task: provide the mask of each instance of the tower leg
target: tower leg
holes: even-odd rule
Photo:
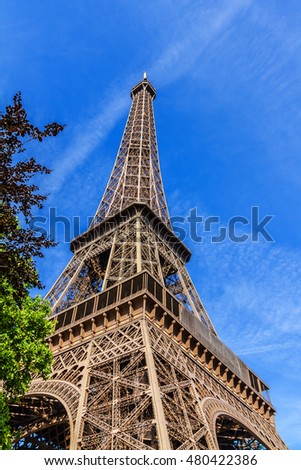
[[[141,325],[145,349],[146,365],[147,363],[152,398],[153,400],[154,412],[157,425],[159,444],[160,449],[166,450],[171,449],[164,413],[160,392],[155,366],[153,355],[150,344],[149,334],[144,321],[142,321]]]

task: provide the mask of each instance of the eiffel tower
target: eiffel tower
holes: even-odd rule
[[[156,92],[145,74],[143,80],[131,89],[132,104],[114,166],[102,199],[89,229],[71,242],[72,258],[46,297],[52,305],[52,317],[56,321],[55,332],[47,339],[54,356],[53,371],[49,380],[34,378],[27,396],[11,408],[13,427],[19,429],[19,439],[14,442],[14,449],[130,449],[194,449],[256,450],[263,449],[287,449],[275,427],[275,410],[269,398],[268,386],[235,355],[219,338],[186,269],[191,253],[173,231],[168,211],[160,172],[153,106]]]

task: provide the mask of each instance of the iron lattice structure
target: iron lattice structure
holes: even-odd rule
[[[219,338],[186,269],[191,253],[173,232],[168,213],[160,171],[153,107],[156,92],[146,77],[131,90],[132,104],[113,170],[103,197],[89,229],[71,243],[73,257],[48,294],[47,299],[51,302],[56,329],[48,341],[54,356],[52,377],[46,381],[36,378],[32,383],[29,393],[18,404],[11,407],[13,427],[19,430],[19,438],[14,444],[15,449],[273,449],[287,449],[275,429],[274,410],[269,398],[267,385],[240,360]]]

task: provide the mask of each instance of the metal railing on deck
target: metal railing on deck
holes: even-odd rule
[[[181,305],[179,301],[156,281],[149,273],[145,271],[128,279],[121,283],[111,287],[63,311],[52,317],[56,322],[56,330],[67,326],[101,310],[106,309],[114,304],[119,302],[140,292],[146,291],[153,295],[159,302],[177,317],[179,317]]]

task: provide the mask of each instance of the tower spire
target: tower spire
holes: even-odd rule
[[[207,328],[216,336],[216,332],[185,266],[191,255],[190,250],[174,235],[168,212],[160,170],[153,107],[153,101],[156,95],[156,90],[146,78],[131,89],[132,103],[119,149],[111,175],[99,206],[88,230],[71,242],[71,248],[75,255],[49,292],[46,297],[50,301],[54,314],[144,270],[148,271],[165,286],[183,305],[190,313],[200,319]],[[113,231],[107,228],[114,227]]]
[[[115,214],[131,204],[137,202],[146,204],[160,217],[169,228],[171,227],[163,186],[160,169],[158,151],[153,105],[153,101],[156,95],[156,91],[147,78],[145,71],[143,80],[131,89],[132,103],[114,166],[105,191],[91,225],[94,226],[106,218]]]

